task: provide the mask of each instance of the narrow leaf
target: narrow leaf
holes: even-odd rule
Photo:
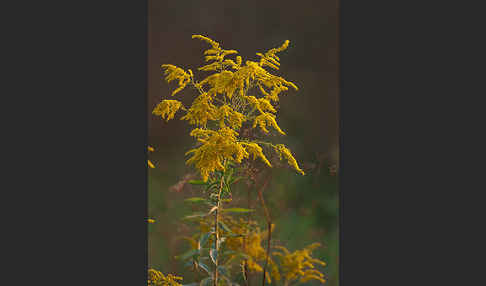
[[[219,265],[217,268],[219,274],[223,275],[224,276],[228,277],[230,275],[228,275],[229,273],[225,266],[223,266]]]
[[[208,215],[212,213],[213,212],[219,208],[216,206],[215,206],[209,211]]]
[[[227,232],[231,234],[233,234],[232,230],[225,224],[221,221],[219,221],[220,226]]]
[[[227,174],[225,182],[230,182],[232,178],[233,172],[234,174],[234,169],[232,168],[230,168],[228,172],[228,176]]]
[[[199,197],[193,197],[186,199],[183,201],[195,203],[204,202],[206,201],[206,199]]]
[[[229,183],[230,185],[235,183],[241,180],[242,179],[244,179],[244,177],[236,177],[232,179]]]
[[[201,268],[207,272],[209,275],[210,273],[209,267],[205,264],[201,262],[198,263],[198,264],[200,268]]]
[[[195,255],[199,254],[199,250],[195,249],[191,249],[193,250],[190,250],[179,256],[174,257],[177,259],[185,260],[189,258],[194,256]]]
[[[194,185],[207,185],[207,182],[205,182],[201,180],[191,180],[187,183]]]
[[[213,278],[211,277],[206,277],[208,278],[204,278],[203,281],[202,279],[199,285],[200,286],[209,286],[213,284]]]
[[[210,184],[209,184],[204,191],[206,192],[207,191],[212,190],[210,189],[214,187],[217,186],[217,182],[214,183]]]
[[[208,240],[212,233],[213,232],[210,232],[206,233],[202,235],[201,236],[200,241],[199,239],[199,243],[198,245],[199,249],[203,248],[206,243]]]
[[[226,208],[228,209],[224,209],[222,210],[226,212],[239,213],[245,213],[254,211],[253,209],[239,208]]]
[[[193,215],[185,216],[183,219],[185,220],[197,218],[203,217],[207,215],[206,213],[194,213]]]
[[[216,264],[217,257],[218,255],[217,250],[213,248],[213,249],[210,250],[210,256],[213,263]]]

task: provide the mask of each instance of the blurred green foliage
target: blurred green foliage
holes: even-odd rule
[[[324,246],[314,251],[316,258],[326,261],[327,265],[324,270],[328,280],[325,285],[332,286],[338,286],[338,274],[339,264],[338,255],[339,239],[338,218],[339,208],[338,177],[329,172],[328,162],[312,162],[313,158],[309,156],[310,165],[315,167],[306,170],[306,176],[301,176],[286,168],[274,168],[270,170],[271,180],[264,192],[265,199],[276,227],[272,236],[274,240],[284,243],[289,250],[300,249],[314,242],[319,242]],[[149,216],[155,219],[157,223],[149,225],[149,265],[166,273],[173,273],[184,277],[183,284],[192,283],[197,278],[193,272],[183,266],[182,262],[174,258],[189,249],[188,242],[181,237],[190,233],[190,226],[181,220],[182,217],[191,213],[191,204],[185,203],[184,199],[200,195],[200,189],[186,186],[179,191],[171,189],[187,173],[192,171],[184,165],[182,158],[185,149],[181,146],[170,148],[158,149],[155,143],[156,151],[150,156],[157,168],[149,170],[148,184],[149,188]],[[242,199],[239,206],[246,207],[247,186],[240,182],[235,190]],[[302,285],[318,285],[318,282],[310,281]],[[257,203],[256,192],[252,192],[252,200]],[[264,223],[263,213],[254,213],[259,216]]]

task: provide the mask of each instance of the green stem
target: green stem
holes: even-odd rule
[[[215,211],[215,242],[216,258],[214,262],[215,262],[214,282],[214,286],[217,286],[219,275],[218,271],[219,257],[219,214],[221,206],[221,194],[223,189],[224,181],[224,177],[225,171],[222,172],[220,186],[218,193],[217,200],[217,207]],[[226,169],[226,161],[225,159],[224,166]]]

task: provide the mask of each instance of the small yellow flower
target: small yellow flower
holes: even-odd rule
[[[146,162],[148,162],[148,166],[151,168],[155,168],[154,164],[149,160]]]
[[[155,223],[155,220],[153,219],[147,219],[147,222],[150,223]]]

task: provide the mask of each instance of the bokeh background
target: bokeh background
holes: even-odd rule
[[[180,236],[188,231],[186,225],[180,223],[180,218],[191,213],[190,207],[182,201],[186,198],[198,195],[198,190],[187,186],[179,190],[175,186],[191,169],[186,166],[184,153],[194,144],[189,134],[190,128],[186,121],[172,120],[167,123],[151,114],[152,109],[163,99],[168,98],[174,87],[162,80],[160,65],[165,63],[196,71],[203,63],[202,52],[208,47],[204,42],[191,39],[192,34],[206,35],[222,44],[223,48],[238,50],[243,59],[257,60],[256,52],[262,52],[281,45],[286,39],[290,40],[289,49],[279,54],[282,68],[276,73],[299,86],[299,92],[290,90],[281,97],[279,115],[279,125],[288,135],[275,140],[287,145],[306,172],[306,176],[302,176],[287,168],[271,169],[272,179],[265,191],[265,198],[276,226],[273,236],[276,240],[282,242],[291,250],[299,249],[313,242],[319,242],[324,246],[314,252],[315,256],[329,264],[323,269],[328,279],[326,285],[333,286],[338,285],[339,262],[338,251],[339,240],[338,217],[339,206],[338,165],[338,99],[339,95],[338,82],[338,19],[339,5],[337,0],[305,1],[239,1],[149,0],[148,31],[148,110],[149,144],[157,150],[148,156],[158,168],[149,170],[148,183],[149,190],[148,214],[158,222],[149,226],[149,265],[166,273],[172,273],[184,276],[184,283],[191,283],[192,274],[174,257],[189,248],[187,242]],[[176,95],[184,102],[193,95],[189,88]],[[311,281],[304,285],[318,285]]]

